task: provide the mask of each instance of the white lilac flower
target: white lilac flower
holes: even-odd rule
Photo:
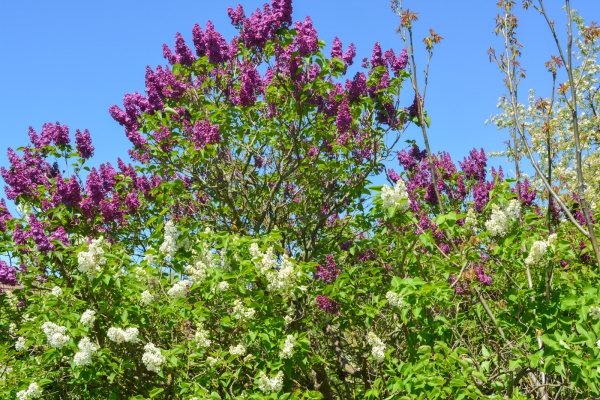
[[[96,311],[88,309],[82,315],[80,321],[84,326],[91,327],[95,321],[95,317]]]
[[[124,330],[120,328],[111,327],[107,333],[107,337],[112,341],[116,343],[130,342],[134,343],[138,341],[137,337],[139,333],[138,329],[131,327]]]
[[[368,344],[372,346],[372,356],[376,361],[381,362],[385,359],[385,353],[386,347],[385,343],[372,332],[369,332],[367,338]]]
[[[594,319],[599,319],[600,317],[600,307],[598,306],[591,306],[589,310],[589,315]]]
[[[42,325],[42,329],[47,337],[48,342],[51,346],[59,349],[63,347],[67,344],[70,339],[70,336],[65,335],[66,331],[66,327],[57,325],[51,322],[46,322]]]
[[[477,226],[477,217],[474,209],[473,208],[469,208],[467,212],[467,214],[465,218],[464,226],[472,228]]]
[[[88,277],[94,277],[99,270],[101,266],[105,265],[106,260],[102,246],[104,240],[102,236],[100,238],[92,240],[93,241],[89,244],[88,251],[83,251],[78,254],[78,269],[79,271],[88,275]]]
[[[388,291],[386,294],[386,300],[387,298],[389,304],[394,307],[401,307],[403,304],[403,297],[398,294],[392,291]]]
[[[142,357],[142,361],[146,366],[147,369],[152,372],[160,372],[162,365],[166,362],[166,358],[162,354],[159,348],[158,348],[152,343],[147,343],[144,348],[145,352]]]
[[[510,200],[504,212],[506,216],[510,219],[518,219],[520,216],[521,209],[521,205],[520,201],[513,199],[514,200]]]
[[[98,350],[98,346],[91,341],[88,337],[83,337],[77,347],[81,350],[75,354],[74,358],[74,362],[78,367],[90,365],[92,364],[92,355]]]
[[[37,383],[31,383],[28,388],[27,390],[23,390],[18,392],[16,396],[17,400],[25,400],[36,399],[40,397],[41,397],[42,393],[41,389]]]
[[[495,204],[492,204],[492,211],[490,220],[486,221],[485,224],[487,230],[491,236],[499,236],[501,237],[505,235],[509,227],[509,223],[510,221],[506,214]]]
[[[20,337],[16,340],[15,345],[15,349],[18,353],[19,352],[26,349],[26,342],[27,342],[26,338],[22,337]]]
[[[8,331],[10,336],[15,336],[17,330],[17,326],[16,323],[10,323]]]
[[[211,366],[214,366],[217,362],[218,364],[218,358],[217,358],[210,356],[206,358],[206,362]]]
[[[279,371],[277,375],[273,378],[269,378],[263,371],[261,371],[258,378],[258,384],[259,390],[266,394],[277,393],[281,391],[283,387],[283,372]]]
[[[548,245],[551,246],[555,244],[557,240],[557,235],[558,234],[554,233],[550,235],[549,236],[547,240]]]
[[[288,358],[292,357],[294,348],[296,343],[296,338],[292,335],[288,335],[284,343],[283,349],[280,353],[280,357],[285,359]]]
[[[171,220],[165,224],[164,229],[164,240],[159,249],[160,253],[162,253],[166,259],[170,259],[174,256],[177,249],[176,243],[179,233]]]
[[[234,301],[234,305],[232,315],[234,319],[244,320],[251,319],[255,316],[255,310],[252,308],[245,308],[241,300],[237,299]]]
[[[229,283],[227,281],[223,281],[218,284],[219,291],[227,291],[230,287]]]
[[[205,263],[201,261],[197,261],[194,266],[190,265],[186,266],[185,272],[189,277],[190,281],[193,283],[202,283],[206,279],[207,273],[207,267]]]
[[[168,290],[167,294],[171,297],[175,299],[186,297],[188,289],[188,285],[189,283],[190,282],[181,280],[176,283]]]
[[[284,322],[286,326],[290,324],[291,324],[292,320],[293,322],[293,317],[289,315],[286,315],[284,318]]]
[[[144,259],[148,265],[153,265],[157,258],[157,256],[153,254],[146,254],[144,257]]]
[[[61,297],[63,293],[62,289],[60,287],[56,286],[52,288],[51,293],[56,297]]]
[[[409,196],[404,181],[400,178],[393,189],[386,185],[383,186],[381,192],[381,197],[383,204],[383,208],[387,209],[388,208],[396,207],[402,212],[406,211],[410,206]]]
[[[151,304],[154,299],[154,295],[152,294],[147,290],[141,293],[141,303],[145,305],[147,305]]]
[[[201,325],[199,325],[194,338],[197,343],[198,347],[207,348],[211,345],[211,340],[208,338],[209,332],[203,329]]]
[[[528,256],[525,260],[525,265],[534,265],[539,263],[543,258],[547,251],[548,243],[545,241],[535,241],[532,246]]]
[[[246,353],[246,349],[244,345],[243,344],[239,344],[236,346],[230,346],[229,351],[230,354],[233,355],[244,356]]]

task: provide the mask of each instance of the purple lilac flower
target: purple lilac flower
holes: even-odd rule
[[[289,27],[292,23],[292,0],[273,0],[272,3],[273,13],[277,18],[278,20],[276,24],[278,27]]]
[[[8,157],[10,164],[10,169],[0,167],[0,174],[7,185],[5,191],[8,199],[13,200],[23,194],[32,196],[40,185],[49,187],[50,164],[46,162],[38,152],[34,152],[29,148],[23,149],[23,156],[21,159],[14,150],[8,148]]]
[[[163,86],[161,80],[148,65],[146,68],[145,78],[146,92],[148,97],[148,101],[150,108],[150,112],[164,109],[164,104],[162,99],[163,93]]]
[[[419,99],[421,103],[421,107],[425,106],[421,96],[420,95],[415,95],[413,102],[409,108],[408,109],[408,113],[410,117],[414,117],[418,115],[418,106],[417,99]]]
[[[315,276],[316,278],[328,284],[333,283],[342,272],[335,261],[333,255],[327,255],[325,265],[319,265],[314,268],[316,269]]]
[[[476,149],[471,150],[468,157],[464,158],[463,161],[459,161],[459,164],[464,173],[466,178],[475,180],[480,181],[484,180],[486,175],[487,159],[484,151],[482,147],[478,153]]]
[[[355,46],[352,42],[347,49],[342,57],[347,66],[351,66],[353,64],[353,60],[356,55],[356,48]]]
[[[304,22],[297,21],[294,26],[298,33],[295,39],[300,57],[303,57],[318,50],[318,39],[317,32],[313,27],[311,18],[307,16]]]
[[[177,57],[177,61],[181,64],[190,67],[195,60],[195,58],[190,48],[186,44],[184,39],[182,35],[178,32],[177,34],[176,32],[175,50]]]
[[[206,55],[205,36],[201,28],[197,23],[192,29],[192,35],[193,41],[196,51],[197,57],[201,57]]]
[[[9,212],[4,199],[0,199],[0,231],[4,232],[5,230],[6,232],[6,222],[12,219],[12,216],[10,212]]]
[[[194,141],[195,149],[198,150],[205,147],[206,145],[219,144],[221,139],[219,125],[211,125],[207,118],[203,121],[196,121],[193,129],[194,135]]]
[[[393,170],[395,169],[389,169],[387,173],[388,177],[395,183],[399,180],[400,180],[400,176]]]
[[[320,309],[325,312],[332,315],[340,315],[340,308],[341,308],[340,304],[336,301],[327,296],[318,295],[316,297],[316,301],[319,308]]]
[[[99,204],[105,195],[105,191],[103,187],[103,183],[101,178],[96,169],[93,167],[90,172],[90,173],[86,179],[86,192],[87,194],[94,204]]]
[[[72,176],[66,184],[65,180],[59,175],[56,179],[56,183],[57,193],[60,197],[59,201],[68,206],[73,206],[77,204],[81,201],[81,191],[80,186],[76,177]]]
[[[174,54],[172,52],[167,44],[163,44],[163,57],[168,60],[169,64],[173,65],[178,63],[178,57]]]
[[[131,214],[135,213],[139,208],[140,206],[140,202],[136,194],[132,192],[127,195],[125,199],[124,203],[128,210]]]
[[[349,131],[353,120],[350,111],[348,100],[344,99],[341,103],[339,107],[338,112],[336,119],[337,130],[340,134],[344,134]]]
[[[490,185],[481,179],[477,184],[473,186],[473,191],[474,207],[477,212],[482,212],[485,208],[489,200],[489,192],[492,185]]]
[[[520,199],[523,205],[527,206],[531,206],[536,197],[537,191],[534,187],[530,185],[529,179],[525,179],[523,183],[519,182],[510,190],[515,193],[520,193]]]
[[[113,189],[116,182],[115,175],[116,177],[116,172],[112,166],[109,162],[100,165],[99,170],[100,176],[102,180],[102,185],[105,192],[109,192]]]
[[[367,92],[367,86],[366,77],[363,72],[358,72],[354,77],[352,81],[348,80],[347,79],[345,87],[348,92],[349,98],[352,99],[359,97]]]
[[[483,268],[481,266],[475,269],[475,271],[477,280],[483,284],[485,286],[491,286],[493,281],[492,282],[492,277],[488,276],[485,272]]]
[[[333,41],[332,45],[331,54],[331,58],[337,58],[342,59],[343,55],[342,47],[342,43],[340,39],[336,36]]]
[[[398,76],[400,71],[405,69],[407,65],[408,61],[408,54],[406,49],[402,49],[402,50],[395,61],[394,62],[390,67],[395,72],[395,76]]]
[[[235,10],[234,11],[232,7],[228,7],[228,14],[231,20],[233,26],[240,28],[243,21],[246,17],[242,6],[239,3]]]
[[[30,236],[30,232],[26,232],[22,230],[22,226],[19,224],[17,224],[13,232],[13,238],[14,242],[18,245],[23,245],[27,244],[27,240]]]
[[[227,43],[223,37],[219,32],[215,31],[213,23],[209,20],[206,25],[206,31],[204,34],[204,46],[205,52],[209,59],[209,62],[213,64],[220,63],[229,60],[229,48]]]
[[[262,82],[260,75],[253,65],[249,63],[245,63],[242,67],[241,81],[241,85],[239,94],[238,99],[239,104],[243,106],[249,106],[253,105],[256,100],[256,90],[260,89]]]
[[[70,241],[68,237],[67,233],[63,227],[59,226],[50,236],[50,240],[51,239],[57,240],[63,243],[66,247],[70,246]]]
[[[86,159],[92,157],[94,153],[94,148],[92,144],[90,132],[86,128],[83,133],[78,129],[76,130],[75,139],[76,147],[80,157]]]
[[[18,284],[17,275],[16,277],[17,272],[16,268],[10,266],[5,262],[0,260],[0,283],[11,286],[17,286]]]
[[[119,198],[115,193],[110,201],[106,200],[101,200],[100,205],[100,211],[102,215],[103,223],[108,224],[116,221],[120,223],[123,221],[123,217],[124,213],[121,209]]]
[[[379,66],[383,66],[385,64],[384,60],[382,56],[382,50],[380,45],[378,41],[374,46],[372,51],[372,55],[370,60],[371,68],[375,68]]]
[[[36,244],[40,252],[46,253],[55,249],[54,245],[50,243],[49,239],[46,235],[43,228],[43,224],[37,220],[34,214],[30,214],[28,221],[30,225],[31,230],[30,231],[31,236]]]

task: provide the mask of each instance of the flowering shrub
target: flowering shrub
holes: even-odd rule
[[[45,124],[39,135],[31,128],[29,144],[18,153],[9,149],[10,167],[2,170],[7,196],[18,208],[16,216],[0,201],[0,248],[9,258],[0,265],[0,394],[6,399],[62,398],[111,399],[290,398],[319,399],[547,397],[551,387],[577,398],[597,396],[600,325],[598,277],[581,233],[556,218],[548,224],[537,192],[493,169],[488,175],[486,153],[475,150],[456,165],[448,153],[430,154],[411,143],[396,153],[401,172],[386,171],[390,185],[372,186],[370,180],[382,170],[409,121],[418,122],[419,102],[403,110],[399,98],[408,60],[407,51],[383,51],[377,43],[363,71],[342,82],[357,52],[352,44],[344,51],[337,37],[328,58],[310,18],[293,23],[290,0],[276,0],[247,17],[241,5],[228,13],[241,35],[227,43],[209,20],[204,31],[198,24],[191,30],[195,53],[177,33],[174,51],[165,45],[163,51],[170,65],[146,71],[146,96],[136,93],[125,95],[123,109],[113,105],[109,112],[125,129],[137,167],[118,161],[118,172],[109,162],[90,169],[84,164],[94,153],[90,133],[77,131],[73,147],[66,124]],[[72,172],[61,171],[58,162],[68,165]]]

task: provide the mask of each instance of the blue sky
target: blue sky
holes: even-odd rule
[[[59,121],[68,125],[73,133],[76,128],[90,130],[96,150],[93,164],[109,161],[114,164],[117,157],[126,158],[130,144],[119,125],[109,116],[107,109],[114,104],[121,105],[123,94],[135,91],[144,92],[144,67],[165,64],[162,54],[162,43],[173,44],[175,32],[181,32],[191,45],[191,29],[196,22],[203,26],[209,18],[226,38],[230,39],[235,33],[226,12],[228,6],[236,6],[237,2],[226,0],[121,1],[107,0],[92,2],[66,0],[47,2],[22,0],[0,2],[0,38],[5,56],[0,66],[0,165],[7,165],[6,148],[26,145],[29,125],[39,132],[43,123]],[[502,150],[509,133],[483,124],[495,110],[496,101],[504,93],[499,70],[487,59],[486,50],[492,45],[500,49],[501,43],[493,34],[496,0],[427,1],[405,0],[404,6],[419,13],[415,36],[417,53],[426,54],[421,41],[431,27],[445,39],[435,50],[425,108],[433,119],[429,133],[432,150],[449,151],[455,161],[461,159],[474,147],[492,151]],[[359,59],[370,56],[373,44],[378,41],[385,50],[392,47],[398,51],[404,46],[395,31],[399,21],[389,8],[389,0],[295,0],[294,5],[294,21],[310,15],[321,38],[329,44],[338,35],[346,47],[351,41],[357,45]],[[542,94],[549,92],[551,80],[543,65],[556,50],[542,18],[533,11],[524,12],[519,9],[520,23],[519,36],[523,45],[523,64],[529,76],[522,84],[521,93],[526,94],[529,87],[538,88]],[[596,0],[573,0],[572,4],[588,21],[600,19],[600,2]],[[547,5],[560,30],[564,30],[564,14],[556,0]],[[265,0],[244,0],[243,5],[247,14],[263,4]],[[420,130],[411,126],[404,139],[420,139]],[[494,159],[493,164],[505,164],[503,159]],[[425,66],[421,59],[419,69]]]

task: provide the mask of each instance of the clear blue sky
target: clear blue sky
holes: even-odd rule
[[[89,128],[97,151],[92,164],[108,161],[114,164],[118,157],[126,158],[130,144],[119,125],[110,116],[107,110],[112,104],[122,105],[122,95],[135,91],[144,92],[144,67],[165,64],[162,54],[162,43],[173,45],[175,32],[181,32],[191,45],[191,29],[196,22],[203,26],[209,18],[226,38],[230,39],[235,33],[226,12],[228,6],[236,6],[237,2],[226,0],[121,1],[107,0],[92,2],[62,0],[49,2],[23,0],[0,2],[0,36],[4,55],[0,64],[0,165],[7,165],[6,148],[27,144],[27,132],[30,125],[39,132],[43,123],[59,121],[73,130]],[[501,44],[493,34],[497,0],[426,1],[404,0],[404,6],[420,13],[416,27],[417,53],[425,54],[421,41],[431,27],[445,39],[436,49],[431,69],[426,108],[432,118],[430,137],[432,149],[449,151],[455,160],[462,159],[473,146],[491,151],[501,150],[508,134],[483,123],[495,110],[496,101],[504,93],[498,68],[489,62],[486,52],[490,45],[500,48]],[[294,21],[310,15],[321,38],[329,44],[338,35],[346,47],[351,41],[357,45],[359,59],[370,56],[373,44],[378,40],[384,49],[404,47],[395,31],[398,21],[389,8],[389,0],[295,0],[294,5]],[[519,9],[521,17],[520,39],[523,44],[523,63],[529,75],[522,85],[521,94],[532,86],[547,94],[551,78],[542,65],[556,50],[541,17],[533,11],[523,12]],[[600,0],[572,0],[572,7],[580,11],[587,22],[600,20]],[[564,28],[564,13],[560,10],[559,1],[551,1],[547,5],[560,30]],[[263,4],[265,0],[244,0],[243,5],[247,14]],[[420,131],[413,126],[406,134],[406,139],[420,139]],[[504,163],[502,159],[494,159],[493,164]],[[421,59],[419,70],[425,65]]]

